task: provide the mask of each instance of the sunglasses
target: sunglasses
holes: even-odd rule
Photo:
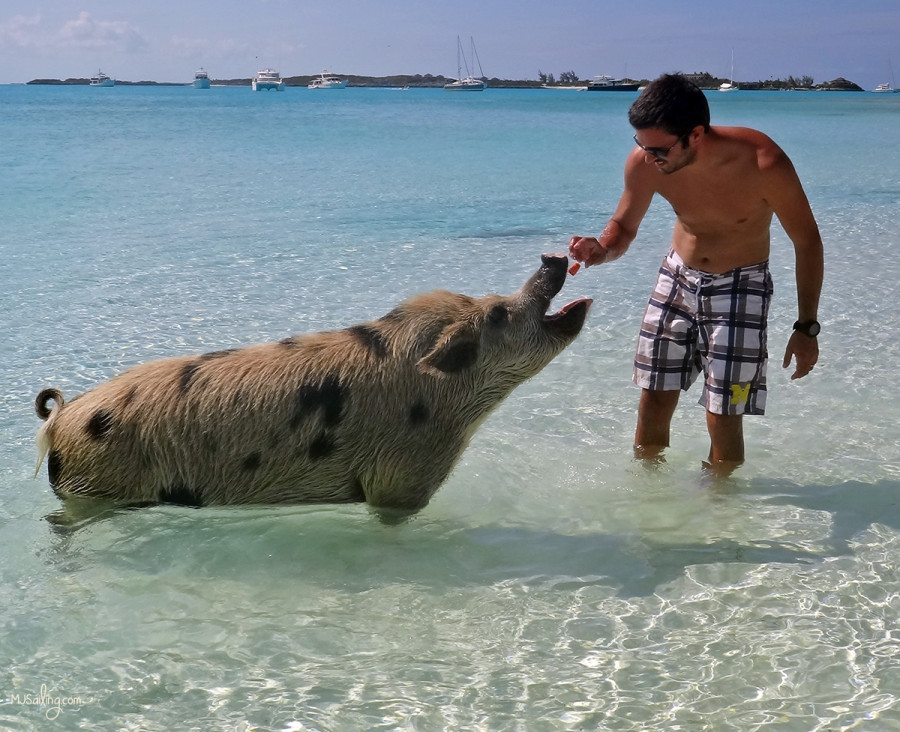
[[[680,136],[673,144],[668,147],[649,147],[642,144],[638,141],[636,135],[634,135],[633,139],[636,145],[644,151],[659,160],[666,160],[671,150],[678,144],[683,142],[686,136]]]

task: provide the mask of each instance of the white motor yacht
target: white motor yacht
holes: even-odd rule
[[[280,76],[279,72],[271,68],[267,68],[258,71],[257,76],[253,78],[251,86],[253,91],[270,90],[283,91],[285,87],[284,81]]]
[[[89,85],[97,87],[111,87],[115,86],[115,80],[100,70],[98,70],[98,74],[90,79]]]
[[[338,76],[330,73],[326,70],[317,78],[312,79],[308,85],[308,89],[336,89],[345,88],[349,81]]]
[[[193,87],[197,89],[210,89],[210,80],[207,72],[202,67],[196,71],[194,76]]]

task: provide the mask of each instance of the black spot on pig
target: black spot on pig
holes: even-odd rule
[[[56,485],[60,478],[63,468],[63,460],[58,450],[50,450],[48,458],[48,475],[51,486]]]
[[[406,317],[406,309],[402,306],[397,306],[379,319],[380,321],[389,322],[402,322]]]
[[[261,464],[261,454],[258,452],[253,452],[246,456],[241,463],[241,467],[244,471],[253,472],[259,468]]]
[[[179,390],[181,394],[185,394],[190,388],[196,374],[200,367],[200,362],[190,362],[183,367],[180,373]]]
[[[365,348],[377,358],[382,359],[388,357],[388,344],[383,334],[371,326],[367,325],[357,325],[348,329],[349,333]]]
[[[296,430],[308,419],[317,413],[321,413],[324,426],[333,427],[340,424],[345,392],[336,375],[328,375],[320,385],[305,384],[298,389],[296,393],[292,412],[289,422],[291,429]]]
[[[138,391],[138,387],[133,385],[124,398],[122,402],[122,406],[127,406],[133,402],[137,395]]]
[[[415,403],[410,407],[409,414],[409,421],[412,426],[417,427],[426,423],[429,419],[430,415],[429,410],[427,405],[420,401]]]
[[[213,360],[229,356],[236,352],[239,349],[225,349],[206,353],[200,356],[200,361],[206,361]]]
[[[310,444],[308,452],[310,459],[315,460],[321,459],[326,457],[333,452],[336,446],[334,439],[326,432],[322,432]]]
[[[113,416],[111,411],[102,407],[96,411],[91,417],[86,426],[86,432],[92,439],[97,440],[102,439],[108,435],[113,426]]]

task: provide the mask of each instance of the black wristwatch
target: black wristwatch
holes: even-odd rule
[[[821,330],[820,324],[815,319],[810,321],[796,321],[793,326],[793,329],[809,337],[813,337],[814,338],[818,336]]]

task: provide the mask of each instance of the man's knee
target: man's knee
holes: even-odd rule
[[[655,390],[643,389],[642,394],[642,400],[647,407],[656,410],[661,410],[674,409],[678,402],[680,395],[680,390]]]

